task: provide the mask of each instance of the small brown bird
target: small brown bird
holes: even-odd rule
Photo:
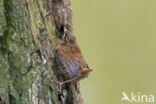
[[[65,36],[64,40],[62,40],[62,42],[57,46],[56,47],[54,50],[54,54],[56,59],[56,63],[58,67],[58,68],[62,75],[68,79],[68,80],[61,83],[61,85],[65,83],[67,83],[73,81],[78,81],[82,79],[87,77],[90,71],[91,73],[92,69],[89,68],[87,64],[82,55],[81,50],[79,46],[76,41],[76,37],[74,35],[70,34],[69,34]]]

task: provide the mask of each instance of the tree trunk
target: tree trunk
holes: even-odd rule
[[[55,68],[51,66],[53,66],[53,49],[59,42],[53,31],[54,27],[51,21],[51,16],[45,16],[51,12],[52,0],[28,0],[30,1],[22,0],[0,0],[0,104],[82,104],[83,102],[78,88],[77,90],[75,83],[65,84],[67,85],[62,86],[62,93],[58,94],[59,87],[54,81],[54,79],[59,79],[63,80],[63,78],[55,73]]]

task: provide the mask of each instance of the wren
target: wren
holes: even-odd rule
[[[65,37],[58,46],[55,47],[54,51],[55,61],[59,71],[67,80],[60,83],[61,86],[62,84],[74,81],[78,82],[80,80],[89,76],[87,75],[93,70],[91,69],[90,69],[85,60],[83,57],[81,50],[76,40],[76,37],[74,35],[70,34],[66,35]]]
[[[60,44],[55,47],[54,51],[55,61],[58,71],[66,80],[62,82],[61,82],[54,80],[59,86],[60,84],[60,89],[63,84],[75,81],[78,83],[81,79],[88,77],[88,74],[93,70],[91,69],[90,69],[83,56],[80,48],[76,40],[76,38],[73,34],[72,17],[72,11],[71,7],[70,0],[52,0],[52,17],[53,17],[52,21],[55,27],[54,31],[55,29],[56,36],[58,36],[61,41]]]

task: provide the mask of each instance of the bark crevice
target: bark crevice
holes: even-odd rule
[[[63,86],[63,90],[61,94],[58,94],[59,87],[53,80],[54,78],[63,79],[61,76],[57,75],[54,71],[57,71],[56,67],[52,67],[54,63],[53,62],[54,55],[53,52],[53,48],[59,43],[59,39],[54,32],[55,28],[54,24],[52,22],[53,17],[51,15],[47,16],[46,15],[51,12],[52,4],[52,0],[28,0],[30,1],[24,0],[0,0],[0,17],[1,15],[0,24],[0,104],[80,104],[80,92],[76,90],[74,83],[67,84]]]

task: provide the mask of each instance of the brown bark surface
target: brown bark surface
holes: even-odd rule
[[[55,73],[55,69],[53,61],[53,50],[56,45],[59,44],[59,38],[55,35],[54,30],[55,24],[52,23],[52,16],[47,14],[51,13],[52,4],[52,0],[28,0],[30,1],[22,0],[0,0],[0,104],[82,104],[83,102],[79,89],[77,90],[75,83],[66,84],[62,86],[62,93],[58,94],[59,87],[55,82],[54,84],[54,79],[64,80],[62,77]]]

